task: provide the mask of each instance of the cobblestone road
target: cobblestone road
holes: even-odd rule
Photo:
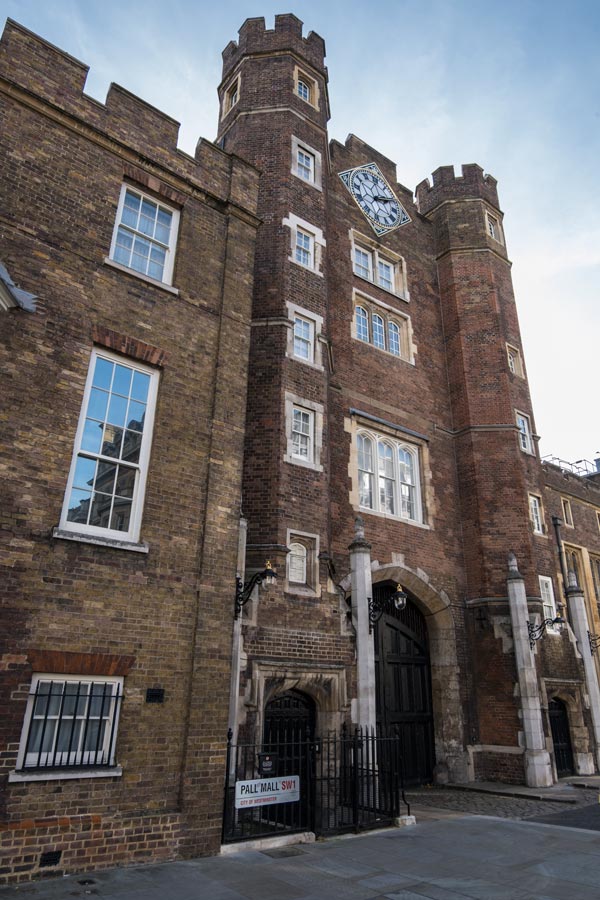
[[[433,787],[408,790],[407,797],[411,805],[411,812],[429,808],[455,811],[472,815],[485,815],[520,820],[542,817],[546,820],[549,816],[562,813],[566,814],[594,805],[598,808],[598,792],[594,789],[574,788],[575,803],[564,803],[547,800],[543,801],[521,797],[502,796],[486,793]],[[578,827],[599,828],[600,822],[594,813],[589,818],[589,822],[597,822],[597,825],[589,824]],[[569,822],[556,820],[556,824],[569,824]]]

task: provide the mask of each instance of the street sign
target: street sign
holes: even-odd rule
[[[245,781],[237,781],[235,785],[235,808],[240,809],[272,804],[295,802],[300,799],[300,780],[298,775],[273,778],[257,779]]]

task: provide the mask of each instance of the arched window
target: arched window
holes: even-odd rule
[[[393,449],[386,443],[380,441],[378,444],[378,464],[379,486],[379,506],[380,510],[395,515],[395,489]]]
[[[373,341],[374,346],[380,349],[385,349],[385,334],[383,318],[377,314],[373,314],[372,319]]]
[[[389,321],[388,324],[388,350],[395,355],[399,356],[401,355],[400,334],[400,330],[398,326],[395,322]]]
[[[307,550],[306,546],[298,542],[291,542],[288,557],[288,578],[291,583],[306,584],[307,580]]]
[[[356,330],[357,338],[365,342],[369,342],[369,328],[368,315],[366,311],[363,307],[357,306],[356,309]]]
[[[416,490],[415,467],[415,460],[412,452],[403,447],[399,447],[398,453],[399,467],[400,494],[401,498],[401,515],[406,518],[411,519],[416,519]]]
[[[359,434],[357,439],[358,451],[358,466],[359,500],[360,506],[373,509],[374,505],[373,478],[374,476],[373,467],[373,447],[371,439],[365,435]]]
[[[357,434],[357,483],[360,507],[366,509],[418,523],[423,523],[423,514],[421,496],[419,460],[420,447],[395,440],[389,436],[372,432],[362,431]]]

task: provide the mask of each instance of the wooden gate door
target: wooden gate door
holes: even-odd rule
[[[301,784],[301,824],[305,827],[312,827],[314,771],[313,746],[315,732],[316,714],[315,704],[310,697],[298,691],[290,690],[276,697],[265,706],[263,747],[265,751],[277,754],[277,772],[278,776],[299,775]]]
[[[374,585],[374,601],[384,603],[384,614],[377,624],[375,638],[378,724],[387,729],[398,730],[401,740],[405,783],[410,784],[422,784],[431,782],[435,762],[433,722],[431,695],[431,676],[426,621],[416,606],[409,598],[405,610],[396,611],[390,598],[396,589],[396,585]]]
[[[549,716],[558,778],[574,774],[574,766],[567,709],[565,703],[557,698],[552,698],[549,704]]]

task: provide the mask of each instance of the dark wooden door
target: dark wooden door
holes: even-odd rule
[[[268,702],[265,708],[263,746],[264,751],[277,755],[277,776],[300,776],[301,794],[298,810],[291,803],[288,809],[283,806],[279,807],[278,818],[296,826],[296,815],[300,816],[299,824],[303,827],[312,827],[312,821],[314,805],[314,743],[316,716],[315,704],[310,697],[298,691],[290,690]]]
[[[431,782],[435,762],[430,665],[426,621],[416,606],[409,598],[405,610],[398,612],[390,599],[396,585],[375,585],[374,590],[374,601],[384,603],[385,612],[377,624],[375,636],[377,702],[378,723],[385,728],[397,730],[401,738],[405,783],[410,784],[422,784]]]
[[[558,777],[563,777],[574,774],[574,766],[567,709],[565,703],[556,697],[549,702],[549,714],[551,731],[554,748],[555,759]]]

